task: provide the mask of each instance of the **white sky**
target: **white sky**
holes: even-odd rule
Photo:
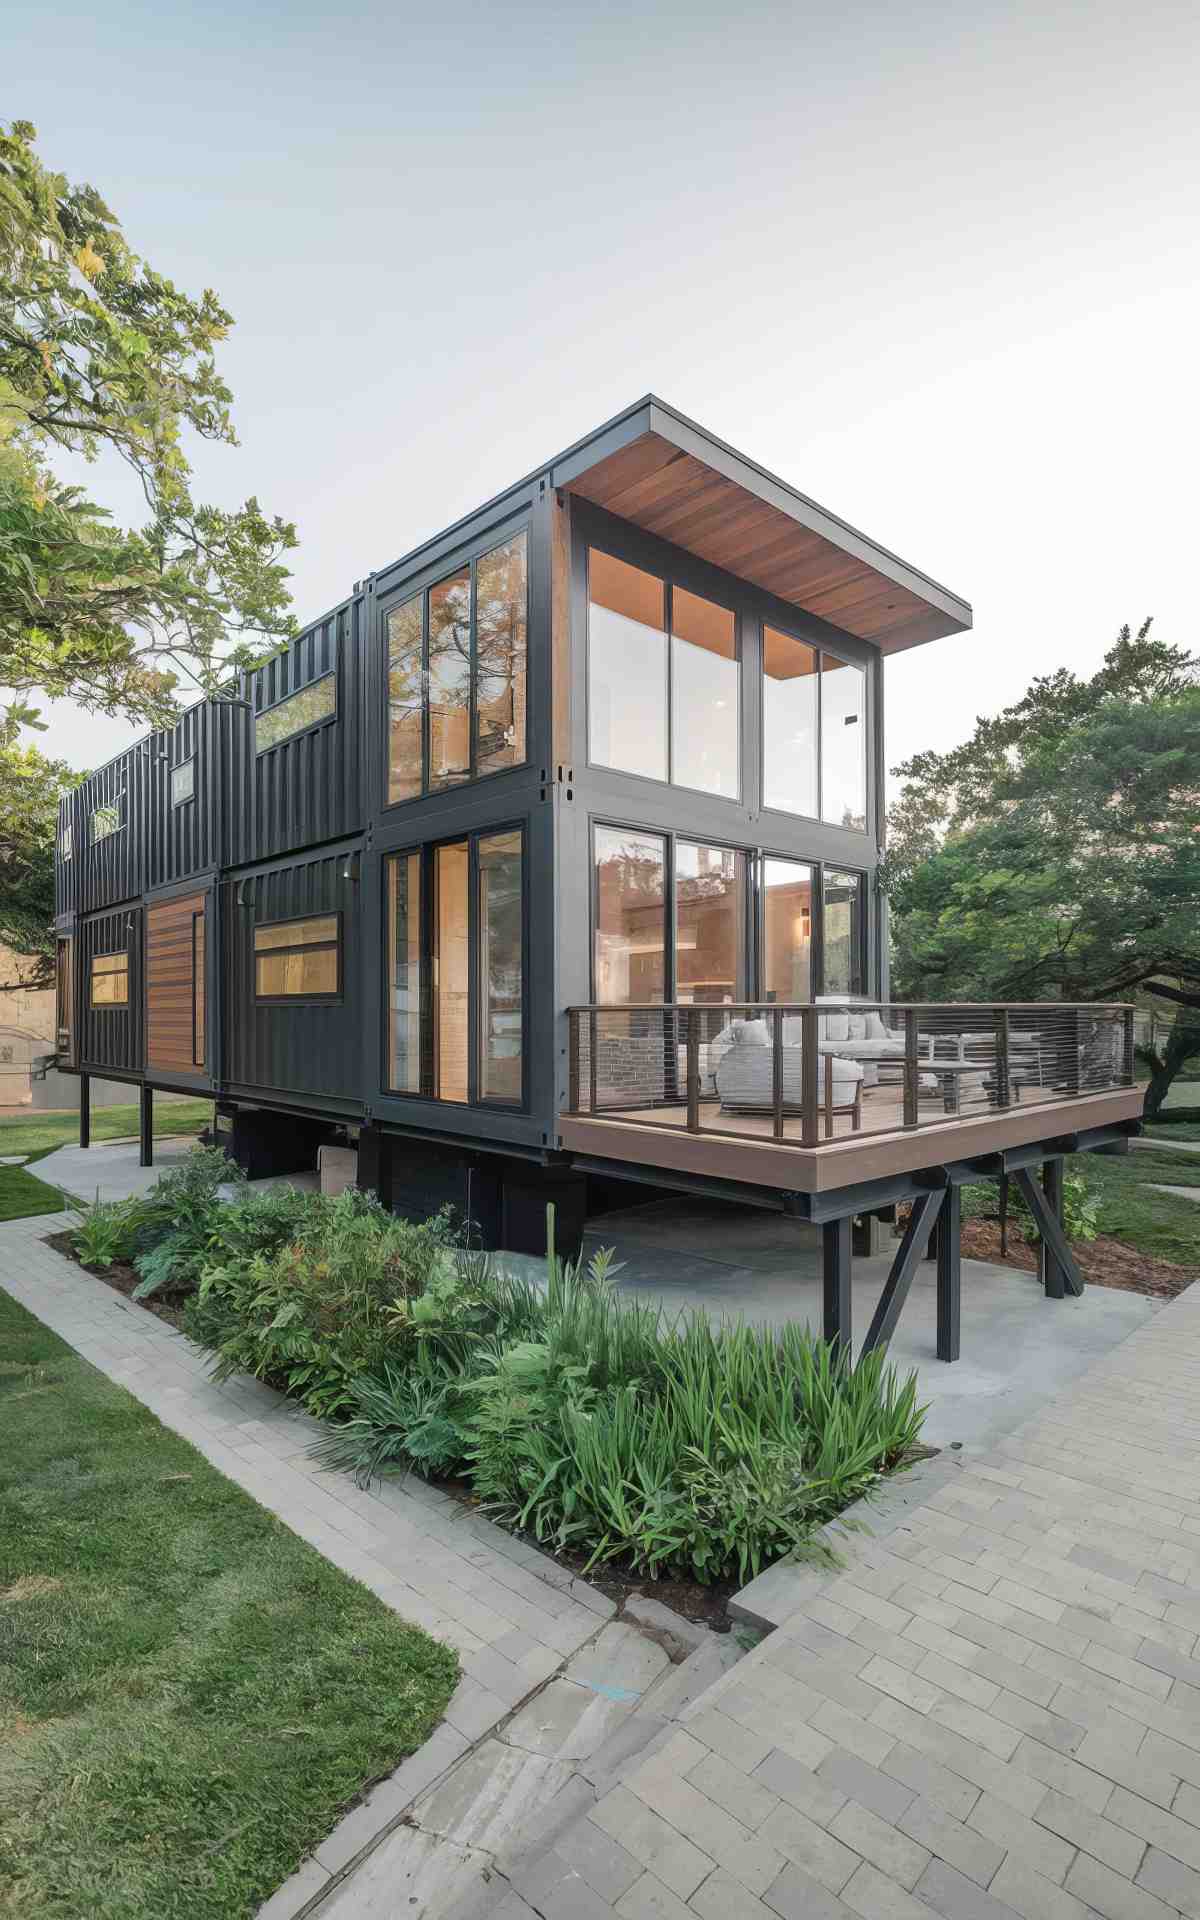
[[[221,364],[235,394],[240,450],[195,449],[200,495],[230,503],[250,493],[300,527],[293,586],[300,619],[314,617],[377,569],[651,389],[974,603],[976,631],[905,654],[889,666],[889,759],[955,743],[1041,671],[1093,669],[1120,624],[1153,614],[1161,636],[1193,647],[1197,408],[1200,14],[1192,4],[800,5],[676,0],[567,8],[541,0],[327,11],[308,5],[69,5],[22,21],[7,110],[38,124],[43,159],[105,193],[139,251],[186,286],[213,285],[238,322]],[[134,730],[58,707],[42,744],[80,766],[99,764]]]

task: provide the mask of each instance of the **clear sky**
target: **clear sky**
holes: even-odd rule
[[[199,495],[228,503],[251,493],[299,526],[293,590],[301,619],[650,389],[974,603],[974,634],[912,651],[889,665],[889,759],[956,742],[1042,670],[1092,670],[1119,625],[1153,613],[1161,636],[1194,647],[1200,297],[1200,14],[1190,0],[833,4],[688,1],[332,6],[68,2],[9,20],[5,113],[36,122],[43,159],[104,192],[138,251],[185,286],[214,286],[238,322],[221,362],[235,394],[240,450],[196,448]],[[46,745],[80,766],[97,764],[132,738],[132,729],[58,707]]]

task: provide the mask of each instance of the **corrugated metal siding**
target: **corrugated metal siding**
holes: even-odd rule
[[[205,702],[184,713],[172,732],[151,737],[147,802],[148,864],[147,887],[157,888],[208,870],[216,863],[214,817],[220,774],[215,750],[218,730],[213,704]],[[190,759],[194,761],[194,798],[175,807],[171,797],[172,771]]]
[[[302,633],[285,653],[246,680],[243,690],[257,714],[334,670],[337,674],[337,718],[256,755],[252,716],[236,708],[237,722],[227,729],[231,754],[224,775],[227,794],[227,865],[241,865],[329,841],[361,828],[364,818],[363,683],[366,659],[365,598],[360,595]]]
[[[58,829],[55,850],[55,886],[56,916],[77,911],[79,892],[79,878],[82,866],[81,854],[82,842],[80,823],[82,816],[77,793],[73,792],[62,797],[59,803]],[[69,826],[72,834],[72,856],[68,861],[62,858],[63,831]]]
[[[149,743],[144,741],[90,776],[77,791],[77,846],[72,864],[77,867],[78,906],[83,913],[140,895],[145,890],[149,844],[147,805],[150,764]],[[116,806],[121,821],[117,831],[93,845],[90,824],[95,810],[102,806]]]
[[[362,996],[361,881],[342,877],[349,863],[359,869],[351,848],[323,857],[225,883],[223,923],[225,930],[224,983],[225,999],[223,1079],[231,1085],[293,1096],[319,1096],[350,1107],[361,1104],[363,1012]],[[342,993],[339,1002],[256,1005],[254,995],[253,929],[258,923],[334,912],[342,915]]]
[[[80,973],[80,1065],[89,1070],[110,1069],[133,1072],[141,1071],[143,1061],[142,962],[142,908],[134,907],[94,916],[81,923],[78,945]],[[128,1006],[92,1009],[90,992],[91,964],[94,954],[127,950],[129,955],[129,997]]]

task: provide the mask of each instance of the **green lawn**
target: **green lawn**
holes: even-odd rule
[[[1098,1231],[1128,1243],[1139,1251],[1200,1271],[1200,1202],[1152,1191],[1152,1182],[1200,1189],[1200,1157],[1174,1153],[1165,1148],[1159,1151],[1135,1149],[1119,1157],[1093,1153],[1069,1157],[1067,1166],[1084,1174],[1090,1189],[1101,1197]]]
[[[31,1110],[25,1115],[0,1119],[0,1154],[17,1153],[42,1154],[62,1145],[79,1143],[78,1113],[36,1113]],[[169,1098],[159,1095],[154,1102],[154,1137],[198,1132],[213,1119],[212,1100]],[[139,1108],[135,1102],[128,1105],[94,1108],[91,1117],[91,1138],[94,1143],[139,1135]]]
[[[57,1189],[38,1179],[22,1167],[0,1166],[0,1221],[4,1221],[63,1211],[64,1203],[63,1196]]]
[[[1148,1123],[1145,1130],[1150,1137],[1166,1140],[1174,1139],[1189,1142],[1200,1142],[1200,1122],[1195,1121],[1177,1122],[1178,1123],[1160,1122]]]
[[[423,1743],[441,1717],[458,1673],[455,1654],[397,1617],[252,1501],[138,1404],[0,1292],[0,1847],[0,1911],[42,1920],[247,1920],[363,1789]]]

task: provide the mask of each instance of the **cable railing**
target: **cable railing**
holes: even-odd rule
[[[920,1003],[832,998],[814,1002],[699,1002],[569,1008],[569,1114],[623,1119],[705,1135],[754,1136],[813,1147],[848,1138],[898,1132],[1133,1086],[1134,1082],[1134,1009],[1118,1003]]]

